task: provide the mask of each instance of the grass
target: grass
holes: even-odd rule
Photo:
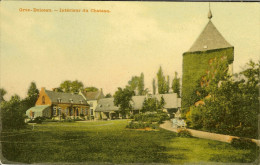
[[[25,163],[54,162],[94,162],[125,163],[175,163],[198,162],[253,162],[256,158],[256,149],[240,150],[233,148],[230,144],[219,142],[195,138],[181,138],[175,133],[160,129],[159,131],[141,131],[125,129],[127,122],[126,120],[118,120],[114,121],[85,122],[65,123],[49,123],[37,124],[33,131],[29,125],[29,129],[11,132],[3,132],[1,135],[3,157],[10,161]]]

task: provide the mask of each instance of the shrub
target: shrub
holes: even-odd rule
[[[35,123],[40,124],[46,119],[43,117],[37,116],[39,117],[34,118],[34,119],[29,121],[28,123]]]
[[[156,122],[159,124],[164,123],[162,122],[169,119],[169,117],[166,113],[162,112],[157,112],[159,113],[151,113],[137,114],[134,116],[134,120],[136,121],[149,122],[149,123]]]
[[[192,136],[191,132],[185,129],[180,130],[178,132],[178,136],[181,137],[192,137]]]
[[[231,142],[231,145],[236,148],[243,149],[248,149],[257,148],[256,142],[255,144],[251,139],[243,138],[233,138]]]

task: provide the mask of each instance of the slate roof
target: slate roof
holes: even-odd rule
[[[87,101],[84,99],[82,95],[69,93],[57,92],[45,90],[46,94],[48,95],[52,102],[53,103],[58,103],[58,99],[61,99],[61,103],[70,103],[71,105],[71,99],[73,100],[72,104],[87,104]]]
[[[95,92],[82,92],[82,93],[85,97],[87,101],[90,100],[97,100],[103,98],[104,98],[104,94],[103,94],[102,90],[99,90]]]
[[[168,109],[177,108],[181,106],[180,101],[182,99],[178,98],[176,93],[171,93],[173,94],[160,94],[149,96],[152,97],[156,97],[158,101],[159,100],[160,100],[163,95],[165,101],[165,105],[164,107]],[[100,112],[100,111],[105,112],[114,111],[118,111],[119,109],[119,107],[115,106],[114,103],[114,98],[104,98],[99,100],[97,107],[95,111]],[[132,102],[133,110],[140,110],[142,107],[144,100],[147,97],[145,96],[133,96],[132,98]]]
[[[104,112],[113,111],[118,111],[119,109],[119,107],[115,106],[114,103],[114,98],[102,98],[104,99],[100,99],[98,102],[98,104],[95,111],[97,112],[100,111]]]
[[[191,47],[188,52],[204,51],[223,48],[233,47],[232,45],[228,43],[218,30],[216,28],[213,23],[212,23],[210,19],[208,23],[201,33],[197,39]]]
[[[181,106],[179,102],[180,102],[181,99],[179,98],[177,98],[177,94],[175,93],[171,93],[173,94],[158,94],[154,96],[158,99],[156,100],[159,100],[160,102],[162,95],[165,101],[164,109],[165,108],[169,109],[173,108],[177,108]]]

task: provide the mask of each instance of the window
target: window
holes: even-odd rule
[[[42,96],[42,104],[45,104],[45,98],[46,97]]]
[[[69,115],[69,108],[67,106],[66,110],[65,114],[66,112],[66,115]]]
[[[70,103],[73,103],[73,99],[70,99]]]
[[[57,114],[57,108],[55,107],[53,107],[53,116],[56,116]]]
[[[61,103],[62,100],[60,99],[62,98],[58,98],[58,103]]]
[[[85,114],[88,115],[88,110],[89,109],[85,108]]]
[[[80,103],[83,104],[83,102],[84,101],[80,100]]]
[[[91,116],[93,116],[93,109],[91,109]]]
[[[58,115],[61,115],[61,107],[58,107]]]

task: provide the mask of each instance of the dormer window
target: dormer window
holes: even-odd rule
[[[100,107],[102,107],[101,103],[99,106]]]
[[[73,99],[70,99],[70,103],[73,103]]]
[[[80,100],[80,103],[83,104],[83,102],[84,101]]]
[[[60,99],[62,98],[58,98],[58,103],[61,103],[62,100]]]

